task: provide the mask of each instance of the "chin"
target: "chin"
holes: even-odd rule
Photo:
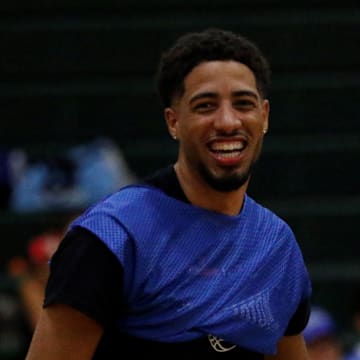
[[[238,174],[238,173],[230,175],[218,177],[208,173],[202,177],[206,181],[208,185],[215,190],[223,192],[231,192],[237,190],[243,186],[248,180],[250,175],[249,173],[242,174]]]

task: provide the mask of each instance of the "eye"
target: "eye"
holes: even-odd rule
[[[208,102],[200,102],[196,104],[195,103],[194,109],[196,112],[205,113],[203,112],[208,112],[214,109],[215,109],[215,104],[207,101]]]
[[[256,108],[256,104],[253,100],[249,99],[241,99],[236,101],[235,101],[233,105],[236,108],[242,110],[250,110],[254,108]]]

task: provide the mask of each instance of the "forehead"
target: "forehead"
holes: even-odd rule
[[[234,61],[208,61],[200,64],[193,68],[191,72],[185,77],[184,82],[185,91],[184,96],[191,96],[198,92],[209,91],[218,93],[227,92],[236,92],[244,90],[252,91],[258,93],[256,85],[256,79],[254,73],[244,64]]]

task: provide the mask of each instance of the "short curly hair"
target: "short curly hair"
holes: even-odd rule
[[[199,64],[206,61],[227,60],[233,60],[241,63],[249,67],[255,76],[257,89],[263,98],[267,97],[270,84],[270,67],[267,60],[259,49],[252,41],[241,35],[225,30],[214,28],[210,28],[199,32],[190,32],[180,37],[173,46],[162,54],[156,76],[156,84],[157,90],[162,102],[165,107],[171,106],[172,101],[175,96],[181,96],[184,92],[184,79],[191,70]]]

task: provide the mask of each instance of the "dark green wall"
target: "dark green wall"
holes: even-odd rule
[[[216,26],[240,32],[257,42],[271,61],[273,70],[270,129],[264,145],[264,153],[250,188],[250,193],[290,222],[297,236],[314,281],[314,300],[323,302],[336,310],[341,318],[350,321],[347,303],[353,288],[360,280],[359,245],[360,233],[359,229],[360,201],[358,165],[360,160],[360,121],[358,112],[360,100],[360,7],[357,1],[268,1],[262,0],[236,1],[174,1],[87,1],[15,1],[0,5],[0,144],[5,148],[20,147],[33,152],[43,151],[44,147],[56,152],[68,145],[84,141],[98,135],[112,136],[124,151],[131,167],[140,176],[175,159],[175,149],[166,132],[161,109],[153,90],[153,77],[161,51],[183,32]],[[27,239],[48,221],[57,222],[57,215],[44,214],[27,216],[5,213],[1,217],[1,252],[3,261],[23,248]]]

